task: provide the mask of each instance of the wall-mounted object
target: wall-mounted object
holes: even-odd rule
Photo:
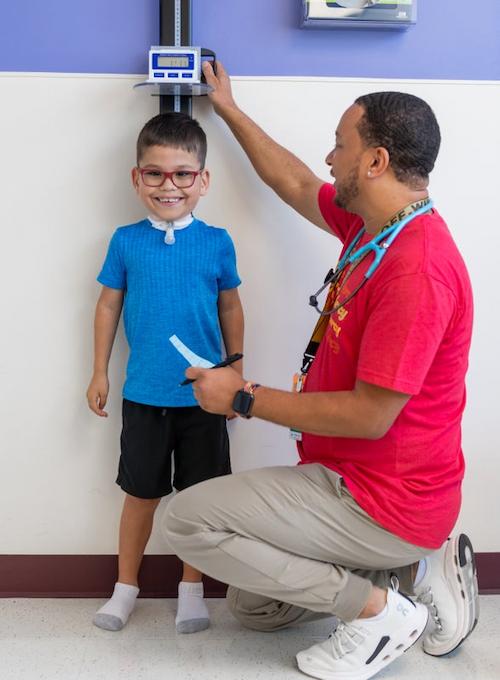
[[[188,46],[151,46],[149,53],[149,75],[148,80],[137,84],[133,87],[149,86],[153,95],[196,96],[208,94],[212,88],[206,84],[201,68],[202,60],[206,58],[211,60],[215,70],[215,53],[211,50],[204,48]]]
[[[417,0],[337,0],[333,1],[325,0],[301,0],[303,12],[302,17],[302,26],[306,28],[371,28],[404,29],[416,23],[417,9]]]

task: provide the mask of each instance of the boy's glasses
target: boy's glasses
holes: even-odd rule
[[[191,187],[194,183],[197,176],[201,174],[202,171],[195,171],[181,170],[170,172],[165,172],[156,169],[138,168],[140,174],[143,182],[146,186],[153,187],[159,187],[163,185],[167,178],[173,183],[175,187],[183,189]]]

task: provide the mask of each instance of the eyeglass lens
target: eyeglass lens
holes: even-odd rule
[[[147,170],[141,170],[142,179],[147,186],[154,187],[162,186],[166,179],[168,177],[177,188],[188,188],[193,185],[196,177],[199,173],[194,171],[190,171],[182,170],[169,173],[151,169],[151,170],[145,169]]]

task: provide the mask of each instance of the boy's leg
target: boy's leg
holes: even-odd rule
[[[204,598],[204,588],[202,580],[202,573],[184,562],[182,579],[178,587],[178,604],[175,622],[177,633],[190,633],[199,632],[208,628],[210,624],[209,613]]]
[[[122,412],[123,420],[123,427],[121,435],[121,452],[117,482],[126,494],[120,524],[119,557],[119,574],[112,598],[99,610],[94,618],[95,625],[110,630],[119,631],[125,624],[134,607],[139,590],[137,583],[138,572],[146,545],[150,537],[155,510],[162,497],[172,492],[171,479],[171,458],[174,436],[170,410],[137,403],[124,399]]]
[[[151,534],[153,524],[154,514],[162,498],[151,499],[139,498],[126,494],[120,522],[119,541],[118,582],[137,587],[138,583],[138,574],[144,551]]]
[[[174,452],[175,470],[173,485],[179,491],[216,476],[226,475],[231,473],[229,453],[229,444],[225,417],[209,414],[198,407],[176,408],[176,444]],[[176,617],[176,630],[180,633],[194,633],[208,628],[210,624],[209,613],[204,598],[204,590],[201,572],[184,561],[182,581],[178,585],[178,605]]]
[[[161,499],[144,499],[131,496],[126,493],[120,524],[119,553],[119,568],[118,579],[111,598],[96,614],[93,621],[96,626],[108,630],[117,631],[122,629],[134,608],[137,596],[139,592],[138,583],[138,573],[145,549],[151,533],[155,511]]]

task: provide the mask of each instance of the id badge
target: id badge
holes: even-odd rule
[[[292,391],[298,393],[302,392],[304,387],[306,378],[306,374],[301,372],[296,372],[293,377],[293,384]],[[302,441],[302,432],[294,429],[290,428],[290,438],[295,441]]]

